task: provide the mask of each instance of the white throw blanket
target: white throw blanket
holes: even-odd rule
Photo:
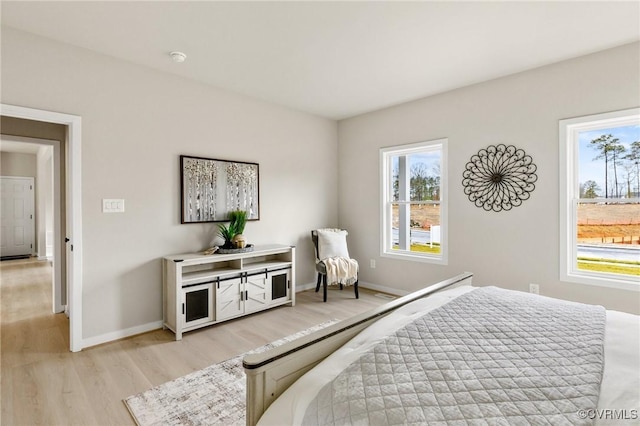
[[[326,267],[327,274],[327,285],[341,284],[348,285],[354,284],[357,281],[358,267],[357,261],[353,259],[341,257],[332,257],[321,260],[323,261]]]

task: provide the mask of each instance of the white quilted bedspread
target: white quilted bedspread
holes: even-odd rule
[[[591,420],[578,418],[578,410],[596,409],[603,368],[603,351],[605,320],[605,308],[531,296],[525,293],[486,287],[461,296],[400,329],[363,355],[323,388],[307,409],[303,423],[307,425],[348,424],[392,425],[399,424],[460,425],[513,425],[563,425],[590,424]]]

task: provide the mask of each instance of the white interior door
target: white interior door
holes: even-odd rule
[[[0,201],[1,209],[0,222],[1,226],[0,233],[0,256],[4,257],[9,256],[32,255],[34,240],[34,177],[0,177]]]

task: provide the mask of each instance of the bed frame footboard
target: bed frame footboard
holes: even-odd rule
[[[247,378],[246,407],[247,405],[246,422],[248,426],[255,425],[264,412],[278,396],[282,394],[287,388],[301,376],[373,322],[389,314],[396,309],[418,299],[426,297],[438,291],[463,285],[471,285],[472,273],[465,273],[455,277],[445,280],[392,301],[371,310],[335,324],[265,352],[247,355],[242,362]]]

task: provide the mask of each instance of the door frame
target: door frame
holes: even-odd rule
[[[69,240],[67,245],[67,307],[69,315],[70,328],[69,335],[71,352],[83,350],[82,319],[82,220],[81,167],[81,117],[73,115],[1,103],[0,108],[0,114],[4,116],[60,124],[67,126],[66,153],[65,169],[66,173],[66,205],[67,237]]]

